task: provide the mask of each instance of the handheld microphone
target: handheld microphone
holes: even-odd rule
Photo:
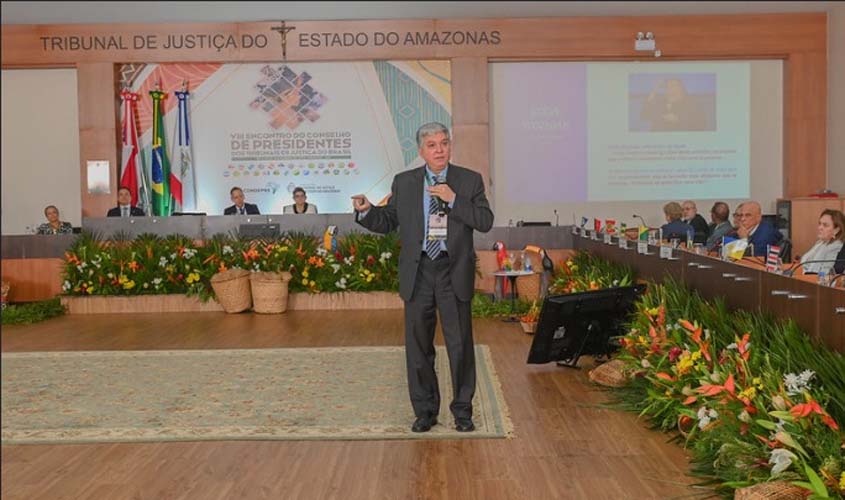
[[[448,204],[443,200],[439,197],[435,195],[433,196],[437,202],[438,206],[438,212],[444,213],[448,211]],[[434,177],[434,184],[432,184],[436,186],[438,185],[447,184],[445,179],[442,175],[438,175]]]

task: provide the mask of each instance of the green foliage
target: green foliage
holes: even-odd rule
[[[2,310],[2,325],[26,324],[30,324],[42,321],[65,314],[65,308],[60,302],[60,298],[56,298],[43,301],[16,305],[9,305]]]
[[[239,239],[220,234],[201,244],[178,234],[164,238],[150,234],[139,235],[135,240],[104,241],[97,235],[82,233],[65,255],[63,292],[69,295],[132,295],[181,293],[198,296],[206,300],[214,295],[210,280],[215,273],[235,268],[253,271],[292,272],[291,291],[306,291],[312,293],[345,291],[398,291],[398,259],[400,243],[396,234],[381,236],[352,233],[337,240],[337,250],[326,250],[322,238],[299,232],[291,232],[274,239]]]
[[[472,315],[476,318],[503,318],[512,315],[523,315],[531,308],[531,302],[518,299],[514,303],[512,312],[512,305],[510,300],[505,300],[493,301],[489,295],[485,294],[476,293],[472,300]]]
[[[603,289],[613,287],[623,287],[632,285],[635,280],[635,274],[630,267],[611,262],[593,255],[587,252],[578,252],[571,259],[561,262],[555,271],[555,277],[549,289],[551,294],[564,294]]]
[[[770,480],[786,480],[810,490],[814,498],[841,498],[845,490],[843,447],[845,436],[839,424],[845,423],[845,358],[810,339],[791,321],[781,321],[761,312],[729,311],[723,301],[708,301],[670,279],[660,285],[650,284],[648,293],[639,301],[627,335],[619,339],[624,349],[620,356],[633,376],[629,385],[615,393],[618,405],[645,416],[654,427],[667,431],[681,430],[684,444],[692,451],[694,473],[717,480],[726,495],[735,488]]]

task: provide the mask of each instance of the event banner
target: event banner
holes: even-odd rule
[[[152,134],[152,102],[148,93],[159,84],[168,95],[164,102],[164,127],[171,158],[176,144],[178,101],[172,93],[186,84],[189,92],[189,122],[196,204],[181,209],[219,215],[230,203],[230,188],[242,187],[248,203],[257,204],[262,214],[282,213],[282,206],[293,203],[292,192],[296,186],[306,190],[309,202],[316,205],[320,213],[351,213],[351,195],[364,192],[375,203],[385,200],[395,174],[422,164],[417,151],[415,132],[421,124],[435,120],[451,127],[451,78],[449,61],[372,61],[362,62],[235,64],[188,64],[123,65],[120,72],[132,91],[142,94],[137,113],[143,164],[149,175]]]

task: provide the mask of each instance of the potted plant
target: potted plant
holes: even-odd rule
[[[520,323],[525,333],[530,334],[535,333],[540,312],[540,308],[535,299],[527,312],[523,315],[519,317]]]

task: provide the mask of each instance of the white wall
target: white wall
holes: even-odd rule
[[[2,70],[0,77],[2,100],[2,161],[0,167],[2,174],[2,234],[25,234],[27,226],[34,227],[46,221],[42,210],[48,205],[57,205],[61,220],[70,222],[75,226],[81,225],[81,195],[77,80],[75,69],[27,69],[23,70]]]

